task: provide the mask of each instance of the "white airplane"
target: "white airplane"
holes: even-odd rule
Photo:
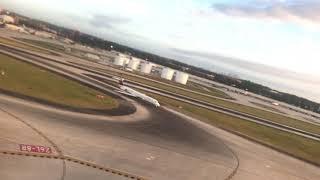
[[[139,98],[154,105],[156,107],[160,107],[160,106],[159,102],[155,99],[142,93],[135,90],[131,88],[124,85],[123,83],[124,79],[120,79],[119,83],[120,91],[116,91],[118,92],[132,97]]]

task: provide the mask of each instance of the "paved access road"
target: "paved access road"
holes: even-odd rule
[[[117,117],[105,117],[60,111],[49,108],[40,108],[36,105],[32,105],[21,100],[5,96],[1,96],[0,100],[1,146],[1,150],[14,151],[19,151],[18,144],[33,144],[54,147],[43,137],[37,133],[35,129],[39,131],[57,146],[63,155],[68,156],[112,168],[149,179],[225,179],[232,173],[237,164],[237,159],[227,146],[223,144],[221,140],[197,127],[183,118],[160,108],[147,107],[149,114],[130,115],[117,121]],[[0,175],[6,179],[19,179],[23,176],[32,179],[37,179],[47,174],[47,179],[87,179],[91,177],[95,179],[112,176],[113,179],[124,178],[123,176],[118,176],[95,169],[71,162],[53,159],[46,159],[35,157],[28,157],[6,154],[1,154]],[[53,154],[60,154],[54,150]],[[31,126],[26,125],[25,122]]]

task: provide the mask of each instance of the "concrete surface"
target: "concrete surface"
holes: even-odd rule
[[[1,180],[56,180],[60,180],[62,177],[62,164],[60,160],[50,160],[32,157],[19,156],[9,155],[4,155],[0,154],[0,176]]]
[[[70,114],[57,111],[40,109],[27,106],[23,103],[18,103],[17,100],[10,100],[3,97],[0,101],[0,107],[20,118],[28,122],[41,131],[54,142],[62,150],[63,154],[127,172],[145,177],[149,179],[225,179],[232,171],[236,164],[236,160],[233,154],[221,141],[210,134],[191,124],[183,118],[177,116],[162,109],[151,108],[147,106],[151,116],[146,120],[127,122],[125,123],[85,117],[74,117]]]
[[[227,132],[192,118],[186,116],[180,113],[174,112],[178,115],[183,117],[187,119],[195,125],[216,136],[222,139],[225,144],[233,150],[239,159],[239,168],[236,174],[232,179],[237,180],[304,180],[315,180],[320,179],[320,168],[309,164],[286,155],[278,152],[256,143],[247,140],[243,138]]]

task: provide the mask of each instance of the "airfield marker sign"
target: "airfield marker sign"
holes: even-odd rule
[[[20,150],[21,151],[33,152],[38,153],[44,153],[51,154],[52,152],[51,148],[50,147],[35,145],[33,145],[19,144]]]

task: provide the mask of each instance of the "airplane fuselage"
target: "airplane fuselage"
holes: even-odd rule
[[[135,90],[129,87],[122,85],[120,85],[120,89],[128,95],[131,96],[139,98],[156,106],[156,107],[160,107],[160,106],[159,102],[155,99],[142,93]]]

